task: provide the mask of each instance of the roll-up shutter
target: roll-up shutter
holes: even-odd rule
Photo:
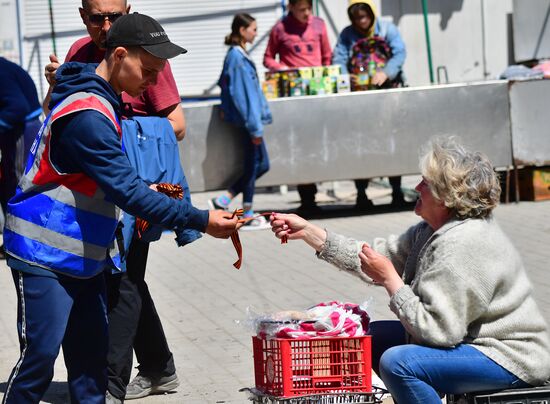
[[[187,49],[188,53],[171,60],[172,68],[181,96],[213,95],[220,93],[216,84],[227,48],[223,43],[225,35],[229,33],[233,15],[240,12],[247,12],[257,19],[258,35],[255,44],[250,48],[252,56],[256,63],[260,76],[263,75],[262,59],[270,29],[282,15],[280,0],[134,0],[129,2],[132,11],[137,11],[152,16],[162,24],[171,40]],[[29,70],[43,96],[47,88],[47,84],[42,76],[44,67],[49,61],[48,57],[53,51],[50,29],[48,2],[43,0],[25,0],[23,7],[24,64]],[[80,1],[70,0],[52,0],[56,35],[56,45],[58,56],[63,60],[71,44],[79,38],[88,35],[78,12]]]

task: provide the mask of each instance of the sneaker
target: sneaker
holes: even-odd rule
[[[134,379],[127,385],[125,400],[131,400],[145,397],[149,395],[166,393],[176,389],[179,385],[179,380],[176,373],[169,376],[157,377],[159,376],[148,376],[139,372]]]
[[[208,204],[210,209],[215,210],[223,210],[227,211],[228,209],[228,205],[224,205],[220,203],[217,197],[215,197],[213,198],[208,200]]]
[[[263,230],[272,228],[269,222],[264,216],[260,216],[258,217],[245,223],[240,229],[242,231]]]
[[[108,404],[122,404],[123,402],[123,401],[111,395],[111,394],[108,390],[106,393],[105,399],[105,403]]]

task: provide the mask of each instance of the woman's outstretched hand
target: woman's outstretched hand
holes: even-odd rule
[[[272,230],[277,238],[281,239],[286,236],[288,240],[303,240],[317,251],[321,250],[326,240],[326,231],[295,214],[289,214],[273,213],[270,217],[270,219]]]
[[[404,285],[402,280],[390,259],[372,249],[368,244],[364,244],[359,254],[362,271],[376,282],[384,286],[388,292],[391,297],[398,289]]]

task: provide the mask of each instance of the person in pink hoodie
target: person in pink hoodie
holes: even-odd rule
[[[271,31],[264,57],[264,66],[273,71],[289,68],[330,65],[332,53],[324,21],[320,18],[312,15],[312,0],[289,0],[289,14],[275,24]],[[279,54],[279,61],[275,59]]]
[[[264,66],[271,71],[276,71],[292,68],[331,65],[332,52],[327,33],[325,22],[320,18],[312,15],[312,0],[289,0],[289,14],[275,24],[271,31],[263,60]],[[320,210],[314,201],[317,190],[315,183],[297,185],[301,201],[300,210],[302,214],[315,213]]]

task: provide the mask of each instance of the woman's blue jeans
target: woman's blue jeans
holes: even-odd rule
[[[399,321],[377,321],[371,323],[369,327],[369,333],[372,337],[373,351],[373,368],[384,382],[396,403],[403,404],[413,404],[417,403],[428,404],[441,404],[440,394],[461,394],[470,392],[529,387],[530,386],[470,345],[462,344],[452,348],[435,348],[405,343],[405,330]]]
[[[250,134],[244,129],[241,132],[242,137],[244,166],[242,176],[227,190],[234,196],[235,196],[242,192],[243,194],[243,204],[252,203],[255,189],[255,181],[269,170],[269,159],[264,140],[260,145],[253,145]]]

